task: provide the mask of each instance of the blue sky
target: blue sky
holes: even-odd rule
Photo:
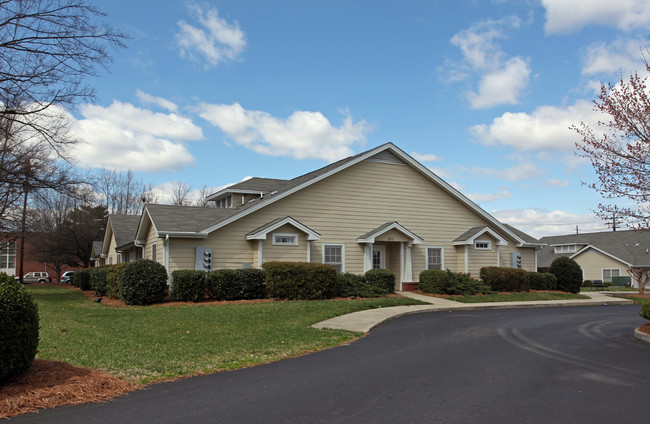
[[[573,123],[598,121],[591,104],[602,81],[616,82],[622,72],[641,69],[639,56],[650,32],[650,0],[553,0],[343,1],[277,0],[273,1],[223,0],[217,1],[113,0],[96,2],[111,24],[132,38],[115,56],[109,72],[89,82],[97,89],[97,100],[76,110],[79,137],[86,142],[77,149],[79,165],[89,168],[130,169],[145,182],[155,184],[163,197],[173,181],[184,181],[197,190],[206,185],[215,190],[248,177],[291,178],[389,141],[409,153],[499,219],[537,236],[574,232],[577,224],[582,232],[607,228],[592,212],[602,199],[581,183],[595,180],[590,164],[572,154],[578,135],[567,128]]]

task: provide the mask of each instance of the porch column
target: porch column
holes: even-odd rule
[[[311,262],[311,240],[307,240],[307,261],[308,263]]]
[[[372,265],[373,245],[372,243],[368,243],[365,245],[364,254],[364,273],[371,269],[372,269]]]
[[[464,272],[467,273],[469,272],[469,245],[466,244],[464,247],[465,247],[464,252],[464,257],[465,263]]]
[[[408,243],[406,247],[405,270],[404,277],[404,281],[407,282],[411,282],[413,281],[412,272],[412,243]]]
[[[501,267],[500,250],[500,245],[497,244],[497,267]]]
[[[262,269],[263,259],[263,240],[259,239],[261,240],[258,240],[258,265],[258,269]]]

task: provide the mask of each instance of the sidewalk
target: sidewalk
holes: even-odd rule
[[[508,302],[496,302],[467,304],[410,292],[396,292],[400,295],[429,303],[429,305],[400,306],[367,310],[344,315],[317,323],[311,326],[317,328],[338,329],[359,332],[367,332],[378,325],[393,318],[414,313],[442,311],[527,308],[575,306],[609,305],[631,305],[633,301],[609,296],[603,293],[614,293],[612,292],[596,292],[580,293],[589,297],[591,299]]]

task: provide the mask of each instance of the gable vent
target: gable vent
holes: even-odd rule
[[[367,161],[384,163],[400,165],[407,165],[403,161],[391,152],[387,150],[378,153],[365,160]]]

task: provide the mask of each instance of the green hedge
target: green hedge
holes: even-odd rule
[[[425,270],[420,273],[419,278],[418,289],[426,293],[454,295],[468,295],[485,294],[489,293],[488,287],[481,281],[473,279],[468,274],[460,273],[456,273],[449,270],[444,271],[440,270]]]
[[[529,277],[530,289],[535,290],[557,290],[557,278],[553,274],[546,272],[547,273],[533,272],[529,272],[528,277]]]
[[[359,275],[351,273],[337,273],[336,292],[336,296],[341,297],[361,297],[370,298],[383,296],[389,293],[386,289],[375,284],[370,284],[366,281],[366,277],[363,275]]]
[[[219,300],[259,299],[266,297],[265,276],[265,271],[258,269],[221,269],[213,271],[208,274],[206,284],[209,297]]]
[[[27,370],[33,361],[37,352],[39,337],[39,320],[37,307],[30,294],[21,283],[3,272],[0,276],[0,383],[7,381]]]
[[[579,293],[583,281],[582,278],[582,271],[579,265],[573,260],[564,256],[560,256],[553,261],[550,268],[550,272],[557,278],[557,289],[561,291],[572,293]]]
[[[643,303],[641,307],[640,316],[646,319],[650,320],[650,301],[647,301]]]
[[[530,291],[529,272],[522,269],[503,267],[484,267],[480,269],[480,276],[483,281],[492,291],[503,292],[526,292]]]
[[[89,268],[90,278],[90,282],[91,288],[96,296],[105,296],[107,293],[107,284],[108,266],[101,266],[103,267]]]
[[[167,286],[167,273],[163,265],[148,259],[142,259],[134,262],[128,263],[124,266],[121,275],[121,286],[120,290],[122,299],[126,304],[133,305],[146,305],[154,303],[159,303],[164,300]]]
[[[379,268],[377,269],[372,269],[367,271],[364,275],[366,283],[372,287],[376,287],[380,291],[386,294],[394,292],[395,282],[395,275],[390,271],[386,269]]]
[[[269,297],[281,299],[300,299],[304,300],[319,299],[325,299],[333,297],[336,293],[336,271],[331,265],[301,262],[268,262],[263,265],[265,273],[265,281]]]
[[[121,274],[126,264],[127,263],[121,263],[107,266],[106,289],[106,295],[111,298],[120,299],[121,297],[120,289],[121,287]]]
[[[90,277],[91,279],[90,269],[86,268],[79,271],[76,271],[73,275],[73,286],[80,288],[82,290],[91,290],[91,282]]]
[[[169,297],[180,301],[188,301],[195,302],[204,299],[206,295],[206,272],[198,270],[177,270],[172,272],[172,289]]]

